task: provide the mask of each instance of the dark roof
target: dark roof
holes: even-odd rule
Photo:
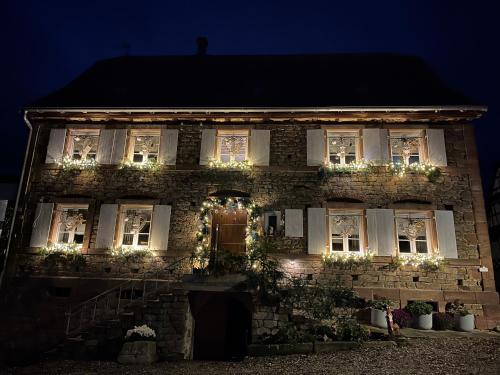
[[[30,107],[124,108],[129,107],[293,107],[356,106],[417,106],[462,105],[473,104],[464,96],[448,88],[422,59],[416,57],[391,54],[333,54],[327,55],[226,56],[165,56],[145,57],[135,56],[115,58],[99,61],[73,81],[63,88],[31,104]]]

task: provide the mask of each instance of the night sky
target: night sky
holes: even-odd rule
[[[2,39],[0,120],[4,130],[0,162],[0,175],[20,174],[27,133],[22,117],[21,109],[35,99],[63,86],[93,64],[96,60],[124,55],[192,55],[196,49],[195,40],[200,34],[209,38],[208,54],[283,54],[316,53],[389,52],[420,56],[425,59],[451,87],[458,89],[476,101],[489,106],[489,112],[476,124],[484,186],[488,190],[495,163],[500,159],[499,137],[500,103],[500,1],[486,1],[302,1],[295,4],[291,1],[125,1],[88,0],[84,1],[31,1],[1,0],[0,11],[0,34]]]

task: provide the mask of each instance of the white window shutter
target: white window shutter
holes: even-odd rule
[[[367,161],[371,161],[377,164],[383,164],[389,161],[389,150],[388,129],[363,129],[363,158]]]
[[[49,139],[46,156],[45,163],[56,163],[62,160],[64,155],[64,149],[66,138],[66,129],[51,129]]]
[[[374,253],[374,255],[385,256],[390,256],[395,255],[396,244],[395,243],[395,228],[394,211],[391,209],[366,209],[367,220],[368,246],[370,251]]]
[[[52,221],[52,217],[54,205],[53,203],[38,203],[35,213],[33,224],[32,232],[30,242],[30,247],[43,247],[47,246],[48,239],[50,231]]]
[[[326,249],[326,208],[308,208],[308,254],[324,254]]]
[[[314,129],[310,130],[307,130],[307,166],[319,166],[324,164],[325,160],[325,146],[326,148],[325,139],[325,131],[322,129]]]
[[[96,161],[100,164],[111,164],[111,160],[114,140],[114,130],[110,129],[100,129],[98,148],[97,147]]]
[[[178,142],[178,129],[162,129],[161,132],[159,154],[159,162],[166,165],[175,165],[176,163],[177,148]]]
[[[252,130],[249,141],[249,158],[252,164],[258,166],[269,166],[270,148],[270,130]]]
[[[202,129],[202,135],[200,151],[200,165],[208,165],[210,160],[215,157],[216,137],[216,129]]]
[[[169,205],[155,205],[152,216],[150,250],[167,250],[168,248],[169,230],[170,226],[171,206]]]
[[[455,259],[458,258],[457,246],[456,241],[456,236],[453,212],[444,210],[435,210],[435,218],[437,234],[437,239],[440,255],[446,258],[451,258]]]
[[[98,249],[112,249],[114,244],[115,231],[118,211],[118,204],[101,204],[97,232],[96,243],[95,247]]]
[[[429,162],[433,165],[438,166],[447,166],[446,147],[445,149],[444,129],[426,129],[427,141]]]
[[[285,209],[285,237],[303,237],[303,213],[302,209]]]
[[[123,161],[125,153],[125,149],[127,140],[127,129],[115,129],[114,132],[114,136],[112,153],[111,158],[111,164],[119,164]]]

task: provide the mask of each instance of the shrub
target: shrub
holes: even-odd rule
[[[394,310],[393,311],[393,321],[401,328],[406,328],[411,326],[412,322],[412,315],[405,309],[396,309]]]
[[[433,328],[436,330],[450,330],[454,328],[455,322],[454,318],[451,314],[438,312],[433,314]]]
[[[369,301],[368,305],[372,308],[374,309],[381,310],[385,311],[387,308],[392,306],[392,302],[391,301],[387,299],[381,298],[382,299],[377,299]]]
[[[354,319],[340,319],[336,326],[336,336],[339,341],[358,341],[356,342],[366,341],[369,337],[369,333],[367,329],[362,326]]]
[[[452,315],[465,316],[470,314],[470,312],[465,308],[464,304],[459,301],[460,300],[456,300],[452,303],[448,303],[446,306],[446,312],[447,312]]]
[[[314,335],[308,332],[299,331],[293,323],[281,328],[274,334],[272,335],[265,335],[261,337],[260,341],[264,344],[290,344],[306,342],[313,342],[315,338]]]
[[[128,341],[149,341],[154,340],[156,339],[156,335],[154,330],[144,324],[144,325],[140,326],[136,326],[132,329],[127,330],[125,338]]]
[[[432,313],[433,309],[433,306],[425,302],[421,301],[414,301],[405,308],[415,317],[422,315],[426,315]]]
[[[336,338],[335,332],[331,326],[323,325],[311,325],[313,326],[309,326],[306,330],[307,333],[313,336],[316,341],[326,341],[335,340]]]

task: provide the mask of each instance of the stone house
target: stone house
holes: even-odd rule
[[[459,298],[475,312],[477,328],[496,326],[499,310],[472,122],[487,110],[445,86],[422,61],[411,56],[368,55],[132,57],[115,58],[98,62],[67,86],[27,107],[24,117],[31,133],[4,285],[27,291],[46,288],[48,295],[34,299],[45,306],[75,304],[129,279],[170,280],[191,272],[187,262],[173,271],[167,266],[201,250],[245,253],[254,233],[274,244],[276,256],[288,273],[327,283],[337,280],[356,289],[362,298],[387,297],[402,307],[414,300],[430,301],[442,312],[446,303]],[[195,318],[197,330],[226,325],[234,308],[250,312],[252,337],[274,331],[281,317],[241,295],[228,299],[223,296],[230,283],[186,283],[160,306],[171,306],[176,300]],[[70,267],[46,268],[39,250],[54,247],[78,249],[87,265],[79,270]],[[201,346],[212,345],[185,328],[176,350],[187,356]],[[200,318],[209,293],[214,293],[214,305],[225,306],[216,323]],[[154,255],[131,264],[115,263],[112,253],[117,252],[149,251]],[[325,259],[340,261],[355,258],[371,258],[370,266],[360,268],[326,267]],[[440,271],[421,267],[430,262],[445,262]],[[263,213],[257,217],[250,214],[257,206]],[[388,267],[396,260],[405,264],[395,268]]]

